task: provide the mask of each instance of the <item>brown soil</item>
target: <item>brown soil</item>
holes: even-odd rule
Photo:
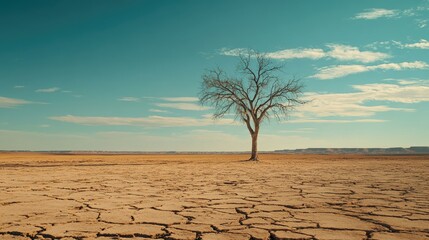
[[[145,239],[229,239],[233,240],[248,239],[429,239],[429,156],[374,156],[352,155],[296,155],[262,154],[260,162],[247,162],[248,155],[67,155],[23,153],[0,153],[0,239],[124,239],[128,238]]]

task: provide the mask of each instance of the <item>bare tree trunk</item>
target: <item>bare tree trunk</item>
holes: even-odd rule
[[[258,132],[256,132],[251,135],[252,141],[252,147],[251,156],[249,160],[254,161],[258,161],[257,142],[258,136]]]

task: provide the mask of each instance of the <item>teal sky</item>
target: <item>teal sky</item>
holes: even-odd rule
[[[429,1],[412,0],[310,1],[166,1],[116,1],[100,0],[24,1],[0,1],[0,150],[64,150],[219,151],[250,150],[250,138],[246,128],[230,119],[211,121],[212,109],[200,106],[197,101],[203,71],[219,66],[229,71],[234,71],[239,53],[254,49],[285,65],[283,76],[286,80],[294,76],[302,78],[306,86],[305,98],[314,100],[280,121],[274,120],[263,124],[260,135],[260,150],[288,149],[314,147],[402,147],[429,145]]]

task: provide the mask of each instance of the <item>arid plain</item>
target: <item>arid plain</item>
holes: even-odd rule
[[[429,156],[374,156],[352,155],[296,155],[262,154],[260,162],[246,162],[247,155],[68,155],[24,153],[1,153],[0,158],[0,239],[124,239],[128,238],[145,239],[230,239],[234,240],[253,239],[429,239]]]

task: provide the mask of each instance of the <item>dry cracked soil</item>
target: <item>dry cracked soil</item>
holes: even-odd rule
[[[348,239],[355,240],[407,239],[418,240],[429,239],[429,156],[369,156],[335,155],[290,155],[270,154],[262,155],[259,163],[242,161],[248,156],[242,155],[67,155],[20,153],[1,153],[0,158],[0,239],[197,239],[204,240],[305,239]]]

